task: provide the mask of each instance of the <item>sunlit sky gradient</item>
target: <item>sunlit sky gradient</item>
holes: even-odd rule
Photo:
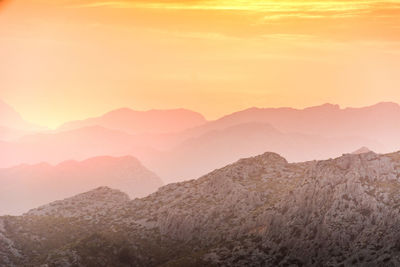
[[[329,102],[347,106],[369,105],[381,101],[400,102],[400,1],[281,1],[209,0],[165,1],[139,0],[130,1],[34,0],[9,0],[0,11],[0,98],[15,107],[28,120],[44,125],[54,127],[68,120],[98,115],[115,108],[128,107],[139,110],[183,107],[201,112],[209,119],[252,106],[267,107],[289,106],[302,107]]]

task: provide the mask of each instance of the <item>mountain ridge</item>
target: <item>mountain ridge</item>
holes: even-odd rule
[[[252,108],[232,113],[210,122],[205,125],[186,130],[194,135],[198,135],[210,130],[225,128],[237,124],[247,122],[263,122],[268,123],[280,130],[284,132],[300,132],[304,134],[316,134],[326,136],[337,136],[352,135],[368,137],[380,141],[385,141],[375,137],[384,136],[390,137],[390,145],[394,140],[394,134],[386,129],[392,129],[394,133],[400,132],[400,128],[392,123],[400,120],[400,105],[393,102],[381,102],[374,105],[364,107],[354,108],[350,107],[341,109],[338,105],[330,104],[326,104],[302,109],[288,108]],[[364,132],[368,130],[372,133]]]
[[[20,113],[19,113],[12,107],[0,99],[0,140],[6,141],[18,139],[18,138],[23,136],[28,133],[38,131],[46,129],[45,128],[26,121],[23,118]]]
[[[314,135],[308,135],[293,133],[284,133],[267,123],[255,122],[250,122],[231,126],[223,129],[211,130],[203,134],[196,137],[190,138],[166,152],[166,156],[160,158],[153,161],[149,160],[144,162],[152,169],[161,175],[165,181],[175,182],[178,179],[188,179],[205,174],[220,166],[224,166],[241,158],[250,157],[268,151],[273,151],[284,156],[291,162],[301,162],[306,160],[321,159],[325,159],[341,155],[343,151],[351,151],[361,146],[366,145],[378,150],[382,146],[370,140],[360,137],[326,138],[322,136]]]
[[[55,165],[44,163],[32,165],[23,165],[5,169],[0,169],[0,214],[21,214],[38,205],[43,205],[51,201],[57,200],[61,197],[65,198],[100,186],[109,186],[123,191],[133,198],[142,197],[155,191],[159,187],[163,185],[163,181],[155,174],[142,165],[139,160],[131,156],[117,157],[103,156],[88,159],[81,161],[68,161]]]
[[[63,263],[67,266],[82,265],[145,266],[302,266],[352,266],[395,266],[400,263],[400,230],[399,226],[400,153],[378,154],[371,152],[356,155],[346,154],[334,159],[296,163],[290,163],[278,154],[269,152],[255,157],[243,159],[208,174],[195,180],[167,185],[147,197],[120,203],[117,207],[107,212],[99,208],[87,217],[78,209],[76,216],[60,216],[56,213],[43,216],[29,215],[17,217],[0,217],[4,225],[2,235],[13,242],[13,249],[23,256],[15,257],[8,247],[0,248],[0,263],[8,261],[18,265],[28,260],[33,263],[55,265]],[[49,247],[55,237],[59,245]],[[58,209],[67,211],[60,201]],[[26,237],[22,240],[15,238],[24,233]],[[31,251],[32,247],[41,248],[36,253]],[[46,223],[53,231],[40,226]],[[41,235],[45,239],[38,240],[33,237]]]
[[[120,108],[106,113],[100,116],[77,121],[73,121],[65,123],[58,128],[58,131],[72,130],[78,128],[96,125],[111,129],[117,130],[131,134],[158,133],[160,134],[165,133],[176,132],[203,124],[207,122],[202,114],[186,109],[182,109],[159,110],[155,109],[146,111],[138,111],[128,108]]]

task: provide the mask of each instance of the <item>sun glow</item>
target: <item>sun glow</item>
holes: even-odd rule
[[[29,120],[54,127],[68,120],[97,115],[114,108],[129,107],[139,110],[182,107],[199,111],[211,119],[251,106],[281,106],[304,107],[328,102],[337,103],[343,106],[360,106],[388,100],[400,102],[399,86],[400,66],[400,1],[247,1],[177,0],[159,1],[152,0],[114,1],[88,0],[12,0],[0,12],[0,67],[1,83],[0,98],[11,104]]]

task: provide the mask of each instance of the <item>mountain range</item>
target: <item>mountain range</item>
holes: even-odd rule
[[[394,103],[380,103],[373,106],[358,108],[341,108],[337,105],[328,104],[303,109],[283,108],[253,108],[237,112],[213,121],[207,121],[198,113],[182,109],[172,110],[156,110],[144,112],[122,109],[116,110],[99,117],[86,120],[67,123],[58,129],[26,135],[16,140],[0,141],[0,167],[7,168],[24,163],[35,164],[42,162],[57,164],[66,160],[81,160],[102,155],[117,156],[131,155],[137,158],[147,167],[156,173],[166,182],[175,182],[194,178],[244,157],[254,156],[265,151],[273,151],[282,155],[291,162],[297,162],[318,159],[326,159],[339,156],[344,152],[351,152],[360,147],[365,146],[376,152],[385,153],[400,147],[400,106]]]
[[[83,160],[92,157],[107,155],[110,156],[118,156],[133,155],[137,157],[148,157],[157,153],[157,151],[149,147],[145,147],[133,136],[126,133],[97,126],[93,126],[59,133],[40,133],[27,135],[15,141],[5,142],[0,142],[0,167],[4,168],[26,163],[31,164],[36,164],[42,162],[57,164],[67,160]]]
[[[109,112],[99,117],[78,121],[69,122],[59,127],[60,131],[70,130],[93,126],[99,126],[132,134],[157,134],[177,132],[205,124],[207,122],[201,114],[191,111],[183,109],[167,110],[136,111],[127,108],[123,108]]]
[[[24,213],[33,208],[53,201],[71,196],[102,186],[108,186],[125,192],[132,198],[143,197],[157,190],[163,183],[159,177],[147,169],[136,159],[130,156],[120,157],[103,157],[91,158],[80,162],[74,161],[67,161],[54,166],[47,163],[43,163],[34,165],[21,165],[16,167],[5,169],[0,169],[0,215],[16,215]]]
[[[249,157],[263,153],[265,151],[272,151],[277,152],[284,156],[291,162],[298,162],[316,159],[325,159],[339,156],[345,151],[353,151],[362,146],[367,146],[379,151],[383,148],[380,144],[366,138],[349,136],[343,137],[327,137],[316,135],[293,133],[286,133],[282,132],[268,124],[262,123],[255,122],[239,124],[218,130],[211,130],[197,137],[190,138],[186,140],[172,149],[162,153],[157,157],[148,159],[143,157],[144,164],[157,173],[167,182],[175,182],[189,179],[203,175],[219,167],[233,162],[241,158]]]
[[[0,217],[0,265],[15,266],[136,266],[398,266],[400,262],[400,208],[400,179],[400,153],[383,154],[367,153],[347,154],[335,159],[297,163],[291,163],[274,152],[242,160],[212,172],[198,179],[164,186],[154,193],[141,199],[131,200],[122,192],[104,187],[60,201],[34,209],[22,216],[12,217]]]
[[[188,130],[197,135],[214,130],[218,130],[239,124],[252,122],[267,123],[286,133],[299,133],[332,137],[357,136],[372,139],[379,142],[383,145],[390,151],[391,147],[400,145],[400,141],[397,137],[400,130],[400,105],[390,102],[383,102],[372,106],[357,108],[340,108],[339,105],[326,104],[303,109],[285,108],[251,108],[228,115],[199,127],[194,129]]]

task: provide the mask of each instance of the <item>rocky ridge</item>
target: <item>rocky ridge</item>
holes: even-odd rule
[[[43,216],[72,217],[83,217],[86,219],[92,219],[91,215],[95,215],[97,214],[104,215],[129,201],[129,197],[126,193],[106,187],[99,187],[97,189],[69,198],[51,203],[29,211],[24,215],[29,216]]]
[[[400,153],[380,155],[369,152],[361,154],[347,154],[335,159],[297,163],[289,163],[277,154],[268,153],[252,158],[244,159],[195,180],[164,186],[148,197],[129,201],[118,192],[103,188],[86,194],[96,196],[108,192],[101,199],[116,199],[115,205],[104,211],[100,207],[104,204],[93,205],[99,209],[90,209],[89,216],[85,216],[87,204],[81,208],[69,200],[52,205],[63,209],[46,208],[46,213],[31,212],[21,217],[2,217],[2,237],[12,242],[12,246],[0,246],[0,264],[11,263],[15,266],[25,266],[26,262],[51,266],[282,266],[396,266],[400,264],[400,195]],[[74,212],[65,212],[69,206]]]

